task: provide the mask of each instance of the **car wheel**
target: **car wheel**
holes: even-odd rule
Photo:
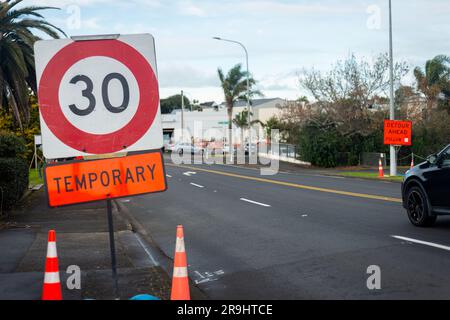
[[[430,214],[430,208],[428,198],[427,196],[420,187],[415,186],[408,190],[406,200],[407,198],[407,209],[408,217],[412,224],[419,227],[427,227],[432,226],[435,222],[438,216]]]
[[[183,154],[183,149],[179,149],[178,153],[181,157]]]

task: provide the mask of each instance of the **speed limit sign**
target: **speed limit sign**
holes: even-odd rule
[[[44,156],[49,159],[145,150],[160,149],[163,143],[154,39],[149,33],[140,35],[98,36],[82,38],[38,41],[35,45],[35,56],[43,149]]]

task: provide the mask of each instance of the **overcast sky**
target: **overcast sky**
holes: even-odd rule
[[[250,59],[250,69],[265,96],[294,99],[307,93],[298,86],[297,71],[303,68],[329,69],[336,60],[344,58],[353,52],[358,56],[370,58],[377,54],[388,50],[388,0],[319,0],[315,1],[299,0],[82,0],[24,0],[25,4],[51,5],[61,7],[61,11],[51,11],[44,13],[50,21],[65,30],[68,35],[119,33],[151,33],[156,40],[161,98],[184,90],[190,99],[223,101],[217,74],[217,67],[227,70],[237,63],[245,63],[242,48],[232,44],[213,40],[214,35],[243,42],[248,48]],[[407,61],[413,68],[438,54],[450,54],[450,0],[393,0],[395,59]],[[78,12],[81,19],[77,20]]]

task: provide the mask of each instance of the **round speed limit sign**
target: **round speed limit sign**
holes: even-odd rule
[[[112,39],[103,39],[75,41],[71,40],[60,40],[38,41],[35,46],[36,67],[44,157],[51,159],[71,157],[90,154],[99,154],[156,149],[162,148],[162,133],[154,41],[152,35],[130,35]]]

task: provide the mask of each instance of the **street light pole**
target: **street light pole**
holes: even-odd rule
[[[247,93],[247,106],[248,116],[249,138],[249,155],[251,152],[252,135],[251,128],[251,112],[250,107],[251,109],[250,96],[250,84],[249,63],[249,59],[248,52],[245,46],[240,42],[233,40],[225,39],[218,37],[214,37],[212,38],[216,40],[229,42],[237,44],[242,47],[245,53],[246,59],[246,71]],[[242,143],[244,143],[243,140]],[[230,147],[231,149],[231,144]]]
[[[389,46],[390,68],[390,120],[395,120],[395,111],[394,90],[394,74],[393,51],[393,43],[392,20],[392,2],[393,1],[389,0]],[[390,148],[390,176],[397,176],[397,156],[395,146],[391,145]]]
[[[182,89],[181,92],[181,122],[182,138],[182,144],[184,141],[184,93]]]

